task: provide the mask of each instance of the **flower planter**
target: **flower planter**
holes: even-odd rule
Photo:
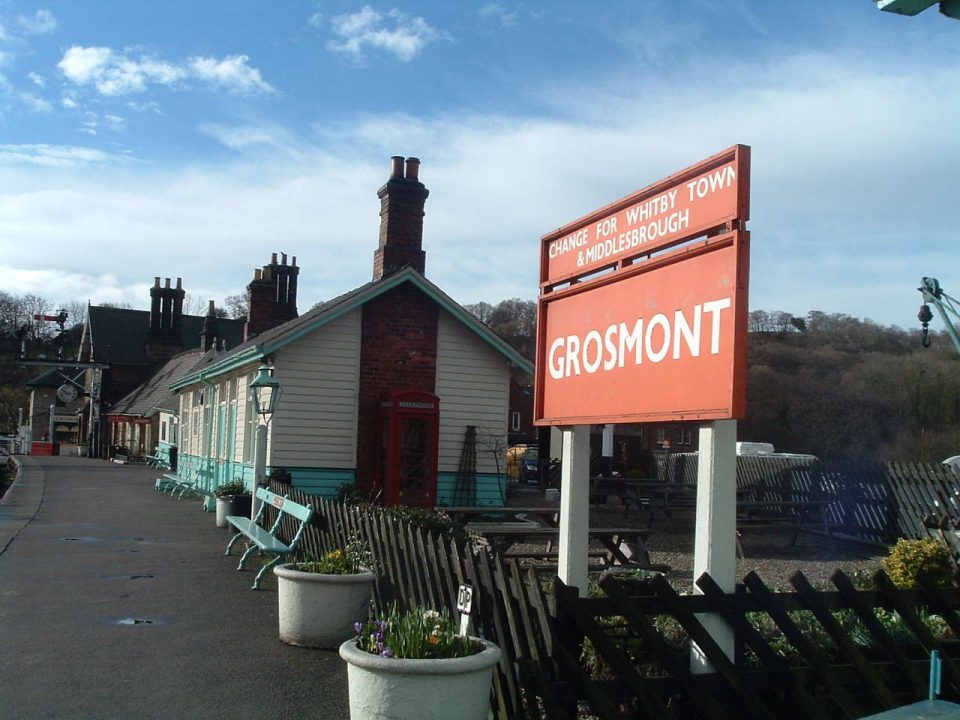
[[[301,572],[293,569],[289,563],[275,567],[273,571],[278,580],[279,634],[281,640],[291,645],[333,649],[338,647],[345,639],[354,635],[353,625],[358,619],[367,618],[374,578],[373,572],[345,575]]]
[[[490,709],[490,696],[493,668],[500,661],[501,651],[496,645],[481,639],[485,649],[477,654],[461,658],[437,659],[410,659],[384,658],[359,649],[354,638],[340,644],[339,654],[348,664],[350,720],[373,720],[384,718],[395,720],[486,720]]]
[[[249,517],[251,513],[251,495],[231,495],[229,496],[216,498],[216,527],[220,528],[224,528],[228,527],[227,516],[242,516]]]

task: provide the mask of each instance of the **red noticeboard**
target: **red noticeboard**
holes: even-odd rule
[[[743,417],[745,406],[747,290],[750,234],[743,229],[749,213],[749,147],[736,146],[545,236],[541,241],[541,293],[539,304],[535,412],[536,425],[554,425],[681,420],[713,420]]]

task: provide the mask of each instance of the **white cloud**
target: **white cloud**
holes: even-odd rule
[[[332,31],[339,39],[329,41],[326,46],[331,51],[345,55],[357,61],[363,60],[368,49],[382,50],[392,55],[402,62],[408,62],[418,55],[429,43],[448,38],[448,34],[431,26],[421,17],[411,17],[396,9],[381,13],[366,5],[356,13],[334,16],[330,22]]]
[[[479,9],[478,14],[481,18],[488,19],[496,19],[503,27],[509,27],[516,26],[519,22],[519,12],[515,10],[513,11],[508,11],[500,4],[493,2],[488,2]]]
[[[119,116],[111,114],[105,114],[103,117],[103,122],[110,130],[119,131],[125,127],[125,119]]]
[[[205,86],[240,94],[271,93],[273,89],[262,77],[259,70],[249,65],[249,59],[246,55],[229,56],[223,59],[208,57],[196,57],[178,65],[150,56],[133,57],[128,54],[105,47],[89,47],[73,46],[66,51],[58,64],[58,68],[67,80],[79,87],[92,86],[99,94],[107,96],[122,96],[144,92],[151,85],[174,87],[184,85]]]
[[[57,26],[57,21],[51,12],[45,9],[42,9],[37,11],[33,17],[19,16],[17,21],[27,34],[47,34],[53,32]]]
[[[274,125],[229,126],[216,123],[202,123],[196,127],[199,132],[208,136],[225,146],[238,151],[259,150],[266,150],[272,152],[280,151],[287,157],[300,157],[299,144],[284,128]]]
[[[249,59],[245,54],[236,56],[229,56],[222,60],[206,57],[196,57],[189,62],[189,66],[194,76],[210,84],[238,94],[266,93],[273,92],[274,88],[268,83],[263,80],[259,70],[249,66]]]
[[[44,77],[34,72],[28,72],[27,76],[34,84],[41,88],[46,88],[46,81]]]
[[[99,150],[91,148],[74,146],[64,146],[41,144],[23,144],[19,145],[0,145],[0,166],[9,165],[36,165],[50,167],[60,167],[77,166],[104,163],[111,159],[109,155]]]
[[[61,105],[65,108],[70,109],[74,109],[78,107],[78,103],[75,98],[68,95],[64,95],[61,99]]]
[[[311,26],[319,28],[323,27],[325,21],[325,17],[323,13],[317,12],[309,17],[307,21]]]
[[[51,113],[53,108],[50,102],[32,93],[21,91],[17,93],[17,97],[22,104],[27,108],[29,112],[43,114]]]

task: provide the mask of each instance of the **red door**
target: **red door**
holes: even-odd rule
[[[387,504],[427,507],[434,507],[436,499],[439,410],[439,399],[435,395],[420,391],[393,391],[385,396],[381,403],[381,454],[380,463],[381,481]]]

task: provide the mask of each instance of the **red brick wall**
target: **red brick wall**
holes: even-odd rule
[[[357,460],[357,486],[366,495],[373,487],[378,473],[379,445],[379,406],[382,393],[395,389],[417,389],[435,393],[438,325],[438,305],[417,289],[405,283],[363,305],[358,416]]]

